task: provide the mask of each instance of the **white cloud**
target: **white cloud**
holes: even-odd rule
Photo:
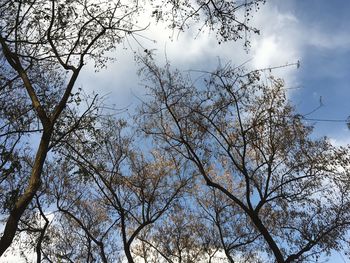
[[[337,146],[343,146],[350,145],[350,137],[348,136],[344,136],[340,137],[333,137],[329,139],[332,144],[332,145]],[[346,131],[347,133],[350,131]],[[344,132],[345,134],[345,131]]]
[[[261,28],[261,35],[255,36],[252,40],[252,53],[253,59],[252,63],[254,68],[262,68],[284,66],[282,65],[297,63],[298,61],[302,61],[302,49],[300,32],[301,32],[300,24],[297,18],[289,12],[282,11],[272,4],[266,4],[253,20],[254,25],[259,28]],[[274,71],[273,74],[284,79],[287,87],[293,87],[298,86],[297,75],[298,72],[295,66],[285,67]]]
[[[307,45],[312,46],[317,48],[332,49],[350,49],[350,36],[348,32],[344,32],[335,30],[334,32],[329,32],[325,31],[321,28],[317,27],[305,27],[302,32],[303,34],[303,40],[306,46]]]
[[[251,69],[282,65],[295,62],[301,58],[299,38],[297,34],[300,30],[298,21],[291,13],[282,13],[271,5],[266,4],[260,11],[256,13],[253,22],[261,31],[261,35],[252,35],[252,45],[248,54],[244,51],[242,42],[229,42],[219,45],[214,33],[203,32],[195,38],[197,33],[195,29],[184,32],[174,36],[173,40],[169,39],[170,31],[166,30],[164,24],[150,25],[146,32],[140,33],[144,36],[137,38],[143,47],[131,40],[131,49],[142,52],[142,49],[155,50],[156,57],[160,64],[164,63],[165,54],[174,67],[178,67],[182,70],[195,69],[211,70],[217,68],[218,58],[224,63],[230,61],[234,65],[239,65],[247,61],[252,61],[245,66]],[[108,65],[107,69],[95,74],[90,66],[81,77],[80,82],[83,87],[88,90],[98,90],[100,94],[109,93],[110,101],[114,101],[118,107],[125,107],[137,101],[134,95],[141,96],[144,91],[136,74],[137,68],[133,59],[133,55],[129,47],[129,51],[119,49],[115,54],[118,62]],[[285,79],[287,84],[295,85],[295,67],[272,72]],[[156,40],[155,44],[147,39]],[[147,13],[144,15],[146,21]]]

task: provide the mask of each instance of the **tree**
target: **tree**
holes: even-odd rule
[[[0,40],[2,51],[7,64],[3,64],[3,69],[11,68],[10,80],[15,79],[20,79],[23,86],[21,93],[26,92],[26,105],[31,105],[40,123],[41,137],[39,145],[34,161],[30,176],[23,191],[15,199],[11,208],[0,243],[0,255],[10,246],[15,235],[18,223],[23,213],[40,187],[41,175],[44,163],[52,141],[52,137],[58,121],[71,95],[76,80],[88,57],[93,57],[97,64],[103,62],[103,56],[95,54],[102,40],[109,41],[110,45],[102,50],[106,51],[113,46],[118,36],[113,29],[118,24],[121,30],[131,30],[124,18],[129,16],[130,12],[119,18],[112,13],[119,6],[106,5],[74,4],[70,1],[57,3],[52,0],[50,4],[45,1],[7,1],[1,5],[1,12],[2,16],[1,25],[2,30]],[[65,80],[60,71],[65,70],[71,73]],[[78,14],[78,8],[82,8],[82,13]],[[74,18],[76,23],[68,24]],[[94,8],[94,14],[88,14]],[[8,92],[13,92],[10,86]]]
[[[5,203],[9,203],[6,208],[5,228],[0,241],[0,256],[10,246],[16,233],[20,219],[40,188],[44,163],[50,150],[56,145],[53,136],[59,128],[59,123],[64,123],[64,112],[73,92],[74,85],[83,67],[90,60],[99,68],[104,67],[109,58],[105,53],[113,49],[127,37],[134,37],[133,33],[146,29],[137,23],[138,14],[142,9],[137,1],[87,1],[53,0],[49,1],[37,0],[5,0],[0,5],[1,80],[1,135],[1,153],[4,184],[13,181],[11,191],[6,194]],[[159,3],[150,1],[156,20],[170,21],[170,28],[184,30],[191,20],[198,21],[216,32],[223,41],[240,38],[243,32],[257,32],[257,30],[248,26],[247,19],[253,8],[264,2],[263,0],[241,1],[233,2],[211,1],[185,1],[178,2],[168,1],[160,8]],[[17,178],[19,153],[22,146],[28,139],[25,134],[32,138],[34,134],[39,134],[40,140],[38,148],[32,162],[20,182]],[[79,123],[69,127],[56,139],[60,140],[68,133],[73,131]],[[237,14],[240,9],[244,10],[242,19]],[[6,99],[10,95],[13,100]]]
[[[56,213],[59,224],[51,225],[57,229],[69,227],[71,234],[53,237],[51,246],[47,246],[43,250],[46,255],[52,255],[51,262],[65,255],[66,259],[74,262],[79,260],[110,262],[120,260],[125,256],[128,262],[134,262],[133,247],[140,235],[151,230],[153,226],[180,198],[189,184],[191,178],[181,175],[176,158],[164,159],[164,154],[154,149],[148,154],[146,148],[142,151],[137,149],[132,139],[125,133],[129,129],[124,121],[107,120],[103,122],[99,119],[100,127],[73,133],[60,142],[63,145],[59,149],[60,162],[50,175],[50,184],[47,190],[47,195],[57,209]],[[56,243],[62,246],[57,251]],[[77,245],[82,249],[76,250]]]
[[[157,225],[151,236],[139,238],[142,242],[141,244],[147,247],[149,251],[141,256],[145,261],[158,262],[167,262],[171,263],[180,262],[204,262],[206,259],[206,252],[213,248],[209,244],[198,239],[198,237],[204,237],[205,226],[201,224],[191,211],[190,205],[187,207],[183,204],[176,204],[168,213]]]
[[[171,72],[169,65],[160,69],[150,59],[143,59],[145,76],[148,81],[147,86],[153,98],[142,107],[139,123],[143,130],[168,152],[180,154],[192,163],[194,168],[200,173],[206,185],[220,196],[221,206],[231,209],[230,218],[221,220],[213,219],[219,232],[225,222],[230,223],[234,229],[226,229],[221,236],[223,249],[235,259],[243,247],[245,253],[258,245],[264,262],[304,262],[332,250],[340,250],[346,244],[349,232],[350,220],[349,208],[350,202],[349,182],[347,172],[349,165],[349,149],[345,147],[336,148],[325,138],[311,139],[312,126],[305,124],[287,99],[283,81],[269,77],[269,86],[262,82],[258,71],[247,72],[229,65],[211,73],[205,72],[202,81],[196,80],[196,85],[178,71]],[[236,235],[240,238],[248,238],[244,244],[229,251],[227,244],[228,238],[235,240]],[[206,202],[203,197],[199,203]],[[245,225],[246,230],[242,229],[241,225]]]
[[[199,213],[195,218],[200,218],[204,221],[203,225],[212,233],[212,242],[217,249],[225,254],[228,262],[233,263],[237,261],[240,262],[255,262],[254,260],[257,256],[260,249],[255,242],[260,236],[259,232],[248,224],[249,219],[247,219],[246,215],[240,212],[238,207],[232,205],[228,197],[215,188],[205,189],[205,183],[203,182],[198,183],[202,189],[196,191],[196,205],[200,208]],[[229,178],[219,178],[222,181]]]

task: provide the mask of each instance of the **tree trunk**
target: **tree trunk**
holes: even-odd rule
[[[4,232],[0,240],[0,257],[4,253],[11,244],[15,236],[20,218],[31,201],[39,188],[41,183],[41,175],[43,167],[47,154],[52,133],[52,129],[48,130],[50,131],[43,132],[35,159],[28,185],[23,194],[23,195],[18,198],[6,222]]]
[[[284,257],[283,256],[280,250],[267,229],[266,228],[260,219],[256,214],[251,214],[250,217],[255,225],[259,231],[263,236],[268,245],[272,251],[275,257],[277,263],[285,263]]]
[[[127,244],[124,248],[125,254],[127,258],[128,263],[134,263],[134,261],[130,250],[130,246],[128,245]]]

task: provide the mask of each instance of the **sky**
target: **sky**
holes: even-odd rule
[[[141,52],[145,48],[153,51],[159,64],[164,64],[166,59],[171,63],[172,67],[185,71],[194,69],[199,70],[214,70],[219,62],[223,64],[229,62],[234,65],[244,64],[249,69],[255,69],[278,66],[300,61],[300,69],[293,66],[273,71],[274,76],[284,78],[289,98],[295,106],[297,111],[309,119],[307,122],[315,126],[313,136],[318,137],[327,136],[335,145],[344,145],[350,142],[350,131],[347,127],[345,121],[350,114],[350,0],[268,0],[261,10],[255,14],[252,24],[261,30],[260,35],[252,35],[251,40],[251,48],[246,52],[242,47],[242,42],[234,43],[230,42],[218,45],[214,34],[205,32],[197,37],[195,31],[187,31],[169,39],[169,31],[164,30],[164,25],[151,25],[149,30],[139,40],[143,47],[131,41],[126,50],[116,52],[117,61],[97,74],[92,74],[92,67],[86,69],[80,79],[80,84],[85,90],[94,91],[102,95],[107,93],[107,103],[113,103],[117,109],[126,108],[132,110],[144,98],[145,90],[142,85],[142,81],[135,73],[138,68],[133,59],[133,52]],[[329,258],[323,258],[324,262],[340,263],[349,262],[344,255],[336,252]],[[155,43],[145,39],[153,39]]]
[[[157,61],[161,65],[165,63],[165,57],[169,60],[173,68],[178,68],[184,71],[192,69],[201,70],[213,70],[217,67],[219,62],[223,64],[229,62],[234,65],[244,64],[249,69],[256,69],[283,65],[300,61],[301,65],[299,69],[292,67],[275,70],[273,74],[284,79],[289,92],[289,96],[299,113],[310,119],[309,123],[315,125],[315,137],[327,136],[337,145],[350,143],[350,134],[344,121],[350,114],[350,107],[348,101],[350,97],[350,30],[350,0],[268,0],[261,10],[255,14],[252,24],[261,30],[260,35],[251,35],[251,48],[246,52],[242,47],[242,42],[230,42],[218,45],[214,34],[206,32],[196,37],[196,32],[190,30],[170,38],[170,32],[164,29],[164,24],[150,25],[150,29],[137,39],[142,46],[131,39],[129,43],[123,44],[127,49],[117,49],[112,55],[118,60],[96,74],[92,73],[92,66],[87,67],[80,78],[79,85],[86,90],[94,91],[107,97],[106,103],[114,104],[116,108],[126,108],[133,109],[144,96],[145,92],[141,79],[135,74],[138,68],[133,58],[133,51],[142,53],[143,49],[153,50]]]
[[[109,64],[107,68],[95,73],[93,67],[88,65],[84,70],[78,81],[78,86],[83,88],[87,93],[94,92],[106,97],[106,104],[114,104],[117,109],[127,108],[131,110],[144,98],[145,90],[142,84],[142,80],[135,74],[138,68],[133,57],[134,52],[141,52],[145,48],[153,50],[157,61],[161,64],[165,62],[165,57],[175,67],[185,71],[190,69],[205,70],[214,70],[219,64],[229,62],[234,65],[245,64],[248,69],[256,69],[277,66],[300,61],[300,69],[293,66],[274,71],[273,74],[284,79],[289,97],[300,114],[306,115],[309,123],[315,125],[314,137],[327,136],[337,145],[342,145],[350,142],[350,133],[344,121],[350,114],[350,0],[267,0],[267,2],[255,16],[252,22],[261,31],[260,35],[251,36],[251,47],[247,53],[242,47],[242,42],[234,43],[230,42],[218,45],[214,34],[206,32],[196,37],[195,31],[187,31],[169,39],[169,32],[164,29],[164,25],[150,25],[150,29],[138,39],[142,46],[130,40],[130,44],[123,44],[127,49],[119,48],[110,54],[118,59],[113,63]],[[335,253],[327,262],[342,263],[347,262],[345,256]],[[8,258],[0,260],[0,262],[10,262]]]

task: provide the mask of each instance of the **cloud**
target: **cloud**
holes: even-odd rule
[[[252,48],[251,52],[253,57],[252,64],[252,68],[262,68],[284,66],[282,65],[297,63],[298,61],[302,61],[302,50],[301,37],[298,32],[301,32],[301,25],[297,17],[288,10],[282,10],[273,2],[268,2],[254,18],[253,21],[255,27],[261,28],[261,35],[255,36],[252,40]],[[284,79],[287,87],[294,87],[299,85],[297,77],[298,71],[294,65],[290,67],[284,67],[279,70],[272,71],[272,74]]]
[[[262,35],[254,38],[252,42],[252,50],[254,57],[254,66],[259,67],[277,66],[297,61],[300,57],[300,38],[297,32],[300,32],[300,26],[296,17],[288,13],[285,14],[281,13],[275,8],[268,9],[268,6],[261,15],[257,17],[258,23],[263,28]],[[271,17],[275,17],[275,19],[271,19]]]
[[[153,50],[160,65],[164,63],[166,57],[174,67],[184,70],[194,69],[209,70],[215,69],[218,65],[219,58],[222,63],[230,62],[234,65],[240,65],[247,61],[252,61],[245,65],[250,69],[283,65],[287,63],[296,62],[300,57],[300,49],[299,38],[296,33],[299,29],[298,20],[291,13],[283,12],[273,6],[267,4],[260,11],[256,13],[253,22],[257,28],[261,29],[261,35],[251,35],[251,48],[248,53],[244,50],[242,41],[223,43],[219,45],[214,33],[208,31],[198,34],[195,28],[179,34],[175,32],[173,38],[169,38],[172,34],[164,24],[151,24],[148,29],[139,36],[136,42],[131,38],[126,46],[129,50],[118,49],[112,56],[117,57],[117,62],[108,65],[107,69],[95,74],[92,67],[86,68],[80,79],[80,84],[88,91],[96,90],[102,94],[110,93],[110,100],[123,107],[127,106],[136,102],[133,97],[142,95],[144,91],[136,74],[137,66],[133,58],[133,52],[143,53],[143,49]],[[279,76],[284,78],[287,83],[294,83],[296,71],[294,67],[276,72]]]
[[[288,63],[295,63],[301,60],[301,69],[297,70],[295,66],[274,70],[272,74],[285,80],[286,88],[293,88],[289,93],[292,98],[298,89],[301,85],[301,77],[310,74],[310,64],[305,60],[309,60],[310,48],[314,52],[325,48],[329,51],[350,46],[350,36],[341,30],[335,31],[324,30],[314,22],[311,27],[296,10],[297,1],[282,2],[270,0],[253,16],[252,25],[260,29],[261,35],[251,35],[251,47],[248,53],[244,51],[242,42],[229,42],[219,45],[214,33],[205,32],[197,35],[196,29],[188,30],[178,35],[175,31],[171,39],[172,32],[167,29],[165,24],[151,24],[148,29],[140,34],[136,41],[131,38],[123,45],[128,49],[126,50],[121,46],[111,55],[118,60],[114,63],[108,64],[107,68],[95,74],[93,67],[87,66],[79,79],[79,85],[89,92],[95,91],[102,95],[108,94],[106,104],[115,104],[117,108],[134,107],[139,104],[139,98],[144,98],[145,90],[142,84],[142,80],[137,75],[138,66],[133,59],[134,52],[143,53],[144,49],[152,50],[159,65],[163,65],[166,58],[171,62],[172,67],[182,70],[196,69],[213,71],[218,65],[219,61],[223,64],[230,62],[234,65],[240,65],[245,62],[249,61],[245,66],[250,70],[284,65]],[[319,74],[339,73],[339,70],[331,70],[338,64],[333,64],[326,68],[327,72],[321,72],[321,66],[318,67]],[[319,95],[320,87],[307,87]],[[140,21],[148,19],[149,15],[146,11]],[[315,70],[312,74],[318,74]]]
[[[350,48],[350,36],[348,33],[342,32],[338,32],[334,34],[328,34],[324,32],[323,32],[319,29],[308,29],[304,34],[305,43],[308,45],[319,48],[332,49],[345,49],[349,50]]]
[[[329,139],[332,144],[332,145],[337,146],[341,146],[350,145],[350,137],[348,136],[342,136],[340,137],[334,138],[334,137]],[[347,132],[349,132],[348,130]]]

